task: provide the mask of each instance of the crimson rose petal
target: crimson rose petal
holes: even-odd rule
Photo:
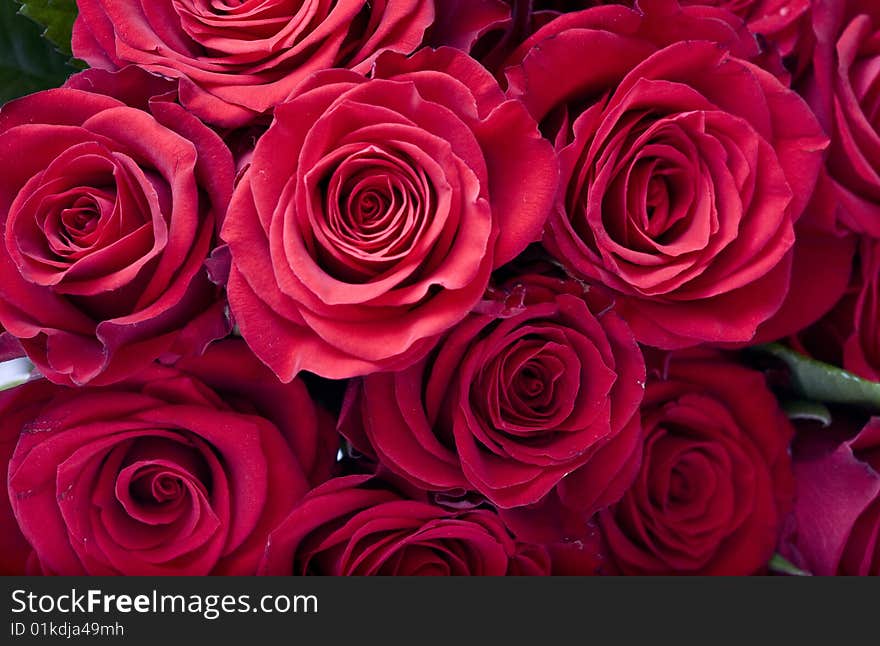
[[[335,575],[401,575],[406,576],[447,575],[536,575],[549,573],[550,563],[546,550],[540,546],[521,543],[514,540],[497,515],[488,509],[451,511],[423,501],[406,499],[396,492],[366,476],[349,476],[334,479],[311,491],[271,535],[260,572],[269,575],[312,574]]]
[[[80,0],[72,39],[73,54],[99,69],[118,69],[133,63],[153,73],[180,80],[181,102],[206,122],[225,127],[240,127],[281,102],[310,72],[333,67],[347,67],[365,72],[378,54],[385,50],[408,53],[416,49],[435,14],[432,0],[329,0],[322,2],[292,2],[288,0],[247,0],[233,4],[191,0]]]
[[[799,443],[795,457],[795,473],[797,480],[794,534],[784,546],[794,561],[816,575],[880,575],[880,545],[877,541],[880,511],[880,420],[873,418],[852,438],[836,444],[832,438],[837,430],[844,430],[845,424],[838,424],[840,428],[824,429],[818,432],[805,431],[803,441]]]

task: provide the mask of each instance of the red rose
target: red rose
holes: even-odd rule
[[[63,87],[107,96],[117,99],[130,107],[149,112],[154,101],[167,101],[176,102],[178,98],[178,82],[167,78],[155,75],[132,65],[117,71],[109,71],[98,69],[87,69],[68,78]]]
[[[222,234],[231,249],[233,264],[228,286],[229,302],[243,336],[256,354],[285,382],[304,369],[329,378],[343,378],[408,365],[427,353],[436,337],[463,318],[481,298],[493,269],[512,259],[539,236],[556,192],[556,162],[551,146],[541,138],[532,119],[518,101],[506,100],[493,77],[469,57],[453,49],[423,50],[411,58],[388,54],[379,59],[369,80],[343,69],[319,73],[300,87],[296,96],[276,110],[276,121],[258,143],[248,171],[237,188]]]
[[[315,486],[329,479],[335,464],[339,447],[339,438],[335,430],[335,419],[325,410],[315,404],[304,384],[298,380],[285,384],[280,383],[271,371],[258,361],[241,340],[229,339],[213,344],[203,356],[182,359],[175,364],[174,368],[204,383],[222,397],[224,402],[237,411],[265,418],[275,424],[285,437],[310,484]]]
[[[21,433],[9,466],[8,496],[17,522],[47,574],[144,575],[254,574],[269,535],[308,490],[307,472],[326,475],[334,453],[322,435],[333,432],[327,414],[317,411],[301,381],[281,387],[238,340],[212,346],[203,359],[172,368],[155,365],[134,380],[107,388],[67,389],[40,380],[0,395],[0,437]]]
[[[849,302],[843,302],[844,311],[850,313],[851,317],[848,321],[851,332],[843,345],[843,365],[846,369],[872,381],[880,381],[880,242],[866,238],[862,243],[860,256],[861,262],[861,275],[856,287],[854,311]]]
[[[792,55],[798,56],[801,49],[809,49],[811,36],[809,19],[812,0],[681,0],[681,5],[699,5],[721,7],[733,13],[744,20],[751,31],[762,36],[777,46],[781,55],[785,57]]]
[[[0,576],[29,574],[28,561],[33,556],[33,551],[26,539],[22,536],[7,496],[0,496]],[[8,469],[22,426],[26,423],[28,412],[25,406],[17,404],[18,395],[26,390],[39,386],[30,385],[0,394],[0,408],[4,414],[0,424],[0,462],[3,466],[0,472],[4,483],[8,481]]]
[[[609,569],[607,550],[602,536],[593,518],[587,525],[587,530],[580,539],[554,543],[547,546],[551,561],[551,574],[555,576],[593,576],[609,574],[614,574]]]
[[[15,337],[2,329],[0,325],[0,361],[7,361],[19,358],[24,357],[25,353],[19,340]]]
[[[180,79],[181,102],[206,122],[228,127],[240,126],[283,101],[300,81],[316,70],[341,66],[366,71],[378,53],[387,50],[409,53],[418,46],[435,13],[432,0],[327,0],[320,2],[291,2],[287,0],[246,0],[227,7],[204,0],[79,0],[72,45],[74,54],[96,68],[115,69],[134,63],[153,73]]]
[[[503,311],[503,303],[488,302],[453,329],[426,359],[400,372],[374,374],[351,384],[341,419],[341,429],[359,449],[375,454],[383,465],[415,485],[433,491],[477,491],[503,510],[541,503],[539,507],[503,513],[517,531],[536,541],[537,532],[559,523],[560,506],[577,511],[580,524],[595,511],[619,499],[638,468],[640,432],[637,410],[644,392],[644,361],[631,333],[601,294],[576,282],[538,274],[529,274],[509,280],[505,287],[512,307]],[[577,526],[558,528],[564,534],[578,532]]]
[[[793,486],[788,446],[794,431],[759,373],[710,355],[670,359],[663,377],[649,382],[641,414],[646,436],[641,469],[633,485],[620,502],[599,514],[599,522],[614,564],[625,574],[679,574],[748,575],[761,570],[773,555],[784,518],[790,508]]]
[[[620,310],[641,342],[668,349],[706,343],[751,341],[759,327],[780,311],[791,283],[795,227],[811,195],[827,141],[805,102],[775,77],[746,60],[759,55],[755,39],[726,11],[709,7],[680,7],[675,0],[642,0],[639,12],[620,6],[604,6],[558,17],[525,42],[515,55],[507,72],[513,95],[523,99],[559,148],[563,179],[558,208],[549,220],[544,245],[578,275],[603,283],[618,293]],[[604,52],[600,60],[583,65],[597,51]]]
[[[580,10],[602,2],[592,0],[435,0],[437,7],[437,17],[426,38],[427,43],[438,46],[449,45],[466,51],[494,72],[522,42],[526,38],[561,12]]]
[[[835,221],[835,209],[834,196],[823,170],[809,205],[795,226],[795,242],[792,252],[792,268],[786,296],[780,308],[771,318],[760,325],[754,337],[748,343],[734,344],[734,346],[757,345],[801,332],[830,313],[848,290],[852,274],[858,240],[856,236],[839,228]]]
[[[494,512],[484,509],[453,511],[426,502],[406,499],[367,476],[349,476],[332,480],[312,491],[301,501],[282,525],[272,533],[259,573],[273,575],[476,575],[487,576],[548,574],[550,566],[548,555],[542,547],[516,542]]]
[[[880,62],[880,6],[872,0],[813,0],[813,29],[817,39],[811,75],[804,84],[803,92],[832,141],[827,162],[828,173],[835,192],[830,205],[839,210],[840,222],[858,232],[880,237],[880,138],[880,102],[877,97],[880,83],[877,67]]]
[[[229,327],[219,289],[210,282],[203,265],[212,247],[218,222],[229,204],[233,173],[231,154],[216,134],[179,106],[164,100],[150,103],[151,114],[127,106],[115,98],[76,89],[54,89],[7,103],[0,112],[0,223],[4,239],[0,249],[0,324],[16,337],[42,374],[59,384],[106,384],[126,377],[158,358],[199,353],[209,341],[226,335]]]
[[[853,335],[853,324],[855,308],[860,287],[856,283],[850,285],[841,299],[828,314],[809,327],[800,331],[786,340],[790,347],[801,354],[835,366],[844,366],[844,348],[849,340]]]
[[[819,576],[844,575],[880,575],[880,545],[877,540],[880,523],[880,418],[873,418],[852,438],[850,420],[841,420],[829,429],[799,429],[799,440],[795,447],[794,471],[796,478],[795,516],[794,533],[783,543],[783,553],[800,567]],[[841,434],[850,435],[846,441],[839,441]]]

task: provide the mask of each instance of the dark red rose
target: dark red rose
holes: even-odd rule
[[[466,51],[494,72],[529,35],[564,11],[575,11],[602,3],[594,0],[435,0],[438,15],[426,38],[428,43],[435,46],[449,45]]]
[[[0,325],[0,361],[4,362],[13,359],[24,357],[25,353],[19,340],[15,337],[2,329]]]
[[[0,395],[0,436],[9,441],[20,433],[9,467],[8,496],[18,527],[35,551],[43,572],[66,575],[153,575],[254,574],[268,536],[309,489],[308,473],[316,483],[328,474],[334,451],[322,436],[332,438],[332,421],[315,407],[301,381],[281,386],[238,340],[212,346],[203,358],[172,368],[157,365],[140,373],[137,379],[103,388],[68,389],[40,380]]]
[[[522,98],[559,149],[563,184],[557,209],[548,222],[545,246],[575,273],[617,291],[620,310],[641,342],[664,348],[686,347],[704,342],[746,342],[782,308],[791,283],[796,226],[813,191],[827,141],[806,103],[773,75],[748,61],[760,54],[755,38],[727,11],[704,6],[680,7],[675,0],[642,0],[639,11],[610,5],[560,16],[529,38],[514,56],[507,73],[513,95]],[[817,261],[807,248],[801,266]]]
[[[149,113],[125,105],[115,98],[72,88],[44,91],[6,104],[0,114],[0,226],[4,239],[0,249],[0,323],[18,339],[41,373],[54,382],[68,384],[106,384],[126,377],[158,358],[199,353],[210,341],[228,334],[229,326],[219,289],[210,282],[203,265],[214,243],[216,230],[230,200],[233,176],[232,157],[218,136],[178,105],[167,101],[152,101]]]
[[[880,381],[880,242],[870,239],[862,241],[860,258],[861,266],[860,279],[857,283],[854,309],[848,308],[844,310],[853,314],[849,320],[851,332],[843,346],[843,367],[869,380]]]
[[[799,353],[829,364],[837,366],[844,366],[844,350],[847,343],[853,335],[855,311],[857,300],[861,289],[857,281],[848,287],[843,296],[830,312],[812,325],[802,330],[786,339],[788,345]]]
[[[451,45],[469,52],[493,71],[532,33],[560,14],[574,12],[601,5],[624,5],[638,9],[639,5],[632,0],[436,0],[438,10],[436,19],[428,33],[427,42],[436,45]],[[705,6],[723,8],[744,21],[752,31],[775,45],[782,56],[792,59],[794,69],[800,69],[809,61],[813,43],[810,21],[810,0],[681,0],[682,6]]]
[[[562,521],[561,507],[577,511],[580,525],[594,512],[619,498],[631,481],[638,466],[641,439],[637,411],[644,391],[645,363],[631,333],[600,292],[576,282],[538,274],[527,274],[510,280],[500,292],[509,294],[507,308],[503,302],[487,302],[453,329],[427,358],[402,372],[373,374],[351,384],[339,427],[359,449],[376,456],[388,469],[418,486],[433,491],[477,491],[503,510],[538,504],[536,508],[501,512],[517,532],[537,541],[536,532]],[[578,528],[566,525],[560,533],[578,536]]]
[[[273,575],[480,575],[485,576],[549,574],[550,564],[546,550],[539,546],[516,542],[494,511],[483,509],[454,511],[422,501],[406,499],[396,492],[367,476],[349,476],[332,480],[313,490],[301,501],[282,525],[272,532],[259,573]]]
[[[600,531],[593,520],[588,524],[588,528],[580,539],[553,543],[546,545],[551,559],[551,574],[555,576],[594,576],[608,574],[614,574],[613,566],[608,561],[607,549]]]
[[[880,60],[880,5],[872,0],[813,0],[813,28],[817,40],[811,74],[804,84],[803,92],[832,141],[828,156],[827,169],[834,192],[832,204],[839,212],[839,218],[843,225],[860,233],[880,237],[880,137],[880,75],[877,71]]]
[[[494,78],[474,61],[455,49],[423,50],[409,59],[396,55],[380,56],[369,80],[345,69],[318,73],[300,87],[294,99],[276,109],[276,121],[258,143],[248,171],[237,188],[221,235],[231,248],[233,265],[228,284],[229,302],[243,336],[256,354],[285,382],[304,369],[329,378],[343,378],[409,365],[427,353],[436,337],[462,319],[481,298],[493,269],[509,261],[539,237],[557,189],[556,161],[551,146],[539,136],[535,123],[517,100],[506,100]]]
[[[783,57],[798,55],[803,48],[809,50],[811,45],[810,16],[811,0],[681,0],[681,5],[697,5],[721,7],[733,13],[744,20],[751,31],[762,36],[776,46]]]
[[[33,550],[20,531],[7,496],[1,496],[0,501],[0,575],[22,575],[30,573],[28,562],[32,560]],[[49,389],[47,382],[40,382],[42,386],[35,383],[10,391],[0,393],[0,408],[5,413],[0,421],[0,462],[3,466],[0,472],[4,483],[8,481],[9,464],[19,437],[21,427],[26,423],[29,412],[24,404],[27,398],[18,398],[27,389],[40,388]],[[18,399],[23,399],[23,405],[18,405]]]
[[[763,375],[707,353],[706,356],[670,358],[664,376],[649,381],[641,413],[646,436],[641,469],[633,485],[620,502],[599,514],[599,522],[614,564],[625,574],[662,574],[747,575],[760,571],[773,555],[785,516],[790,509],[793,485],[788,447],[794,430],[767,387]]]
[[[490,39],[493,45],[502,46],[501,41],[507,40],[517,18],[523,23],[530,22],[531,15],[530,0],[520,2],[517,8],[513,7],[515,0],[435,0],[436,18],[426,37],[426,41],[433,46],[451,46],[470,53],[480,39]],[[498,32],[496,36],[492,37],[493,32]],[[518,15],[525,13],[524,18]]]
[[[117,71],[109,71],[98,69],[88,69],[69,77],[62,87],[108,96],[116,99],[131,107],[150,112],[152,101],[177,101],[178,82],[148,72],[134,65],[131,65]]]
[[[800,567],[816,575],[880,575],[880,544],[877,539],[880,528],[880,418],[873,418],[853,437],[840,443],[839,434],[847,432],[848,421],[829,429],[800,432],[795,454],[794,471],[796,477],[795,518],[794,534],[783,545],[783,553]]]
[[[323,0],[319,2],[299,2],[291,0],[246,0],[238,2],[209,2],[205,0],[79,0],[72,45],[75,56],[97,68],[116,69],[132,63],[163,76],[180,79],[180,94],[183,105],[209,123],[227,127],[240,126],[283,101],[300,81],[316,70],[344,66],[366,72],[378,53],[387,50],[408,53],[416,48],[434,17],[433,0]]]
[[[323,408],[315,404],[304,384],[299,379],[283,385],[266,366],[257,360],[242,340],[224,340],[212,345],[203,356],[182,359],[175,364],[175,369],[201,381],[222,397],[224,402],[239,412],[256,415],[272,422],[283,434],[311,485],[315,486],[329,479],[335,463],[340,441],[335,429],[335,419]]]

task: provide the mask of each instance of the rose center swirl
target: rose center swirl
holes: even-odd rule
[[[179,19],[181,28],[192,40],[178,46],[195,50],[202,49],[220,56],[238,54],[243,43],[254,42],[254,55],[270,56],[271,52],[293,47],[301,37],[304,26],[319,25],[329,12],[333,3],[301,0],[280,0],[273,2],[262,0],[172,0],[171,6]]]
[[[405,157],[372,146],[341,160],[317,187],[319,194],[313,196],[312,205],[318,205],[321,214],[315,214],[312,227],[315,238],[315,252],[322,264],[332,271],[337,278],[353,282],[366,282],[387,271],[406,258],[420,241],[432,218],[435,199],[433,187],[424,172],[417,168]]]

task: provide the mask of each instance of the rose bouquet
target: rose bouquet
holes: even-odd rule
[[[870,0],[370,0],[83,0],[49,3],[3,0],[2,18],[12,73],[0,112],[0,335],[0,456],[6,487],[0,503],[0,570],[7,574],[238,575],[879,574],[880,554],[880,6]]]

